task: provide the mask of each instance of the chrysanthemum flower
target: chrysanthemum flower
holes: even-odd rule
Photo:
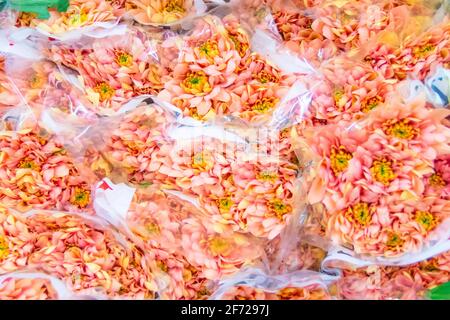
[[[128,13],[138,22],[142,24],[153,24],[157,25],[164,24],[169,24],[181,19],[193,13],[195,9],[193,0],[127,0],[125,6]]]
[[[70,5],[67,11],[68,12],[60,13],[53,9],[49,10],[50,14],[50,18],[46,20],[37,19],[36,15],[32,13],[23,13],[19,14],[16,21],[16,25],[19,26],[38,28],[44,31],[57,36],[67,32],[75,30],[84,27],[92,26],[97,23],[108,22],[117,22],[123,13],[123,11],[120,6],[111,1],[94,0],[94,1],[75,0],[70,2]]]
[[[433,258],[404,267],[390,267],[370,266],[366,268],[361,268],[356,270],[344,269],[342,278],[337,281],[338,296],[343,299],[372,299],[376,300],[395,299],[423,299],[426,291],[450,280],[449,260],[450,258],[448,251]]]
[[[0,284],[0,300],[53,300],[58,298],[55,290],[52,286],[49,280],[45,279],[35,278],[15,278],[11,277],[2,281]]]
[[[91,206],[91,178],[88,172],[82,171],[76,167],[64,148],[44,131],[40,132],[32,129],[28,129],[20,132],[1,132],[0,137],[1,152],[0,171],[1,178],[0,199],[3,205],[25,211],[32,208],[49,209],[85,210]]]
[[[79,73],[79,79],[84,87],[88,99],[98,113],[110,114],[116,111],[131,98],[144,94],[155,94],[161,90],[163,86],[161,78],[164,74],[164,71],[152,55],[153,46],[140,32],[133,32],[125,36],[114,36],[107,39],[95,39],[89,47],[75,48],[64,45],[56,45],[51,48],[50,56],[64,65],[74,69]]]
[[[126,297],[138,299],[154,298],[155,293],[158,289],[149,266],[149,262],[145,260],[144,255],[134,244],[115,233],[79,216],[61,213],[38,212],[28,217],[14,214],[3,208],[0,214],[0,235],[4,243],[0,260],[0,271],[5,272],[17,271],[22,268],[37,269],[42,270],[50,275],[55,276],[70,284],[70,289],[75,292],[79,292],[92,288],[101,288],[106,295],[112,297]]]

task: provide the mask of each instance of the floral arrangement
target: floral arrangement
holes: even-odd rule
[[[193,299],[270,300],[386,299],[429,299],[428,291],[450,281],[450,19],[445,1],[255,0],[234,1],[162,0],[71,0],[65,13],[49,7],[50,19],[40,19],[32,12],[1,11],[0,31],[0,299]]]

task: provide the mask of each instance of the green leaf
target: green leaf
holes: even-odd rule
[[[430,290],[429,290],[427,295],[430,299],[435,300],[450,300],[450,282],[448,282],[441,285]]]
[[[10,5],[12,9],[22,12],[35,13],[39,19],[47,19],[51,16],[48,11],[49,8],[56,8],[58,12],[64,12],[68,10],[69,4],[69,0],[9,0]]]

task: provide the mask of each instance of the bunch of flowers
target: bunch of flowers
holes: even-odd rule
[[[50,9],[50,18],[46,20],[38,19],[34,13],[28,13],[22,12],[17,15],[16,22],[16,26],[21,27],[32,27],[43,31],[52,35],[58,36],[71,31],[75,31],[81,28],[95,26],[96,24],[108,22],[116,24],[124,12],[122,1],[115,1],[94,0],[90,1],[80,0],[71,0],[67,12],[62,13],[58,12],[54,9]]]
[[[13,272],[24,268],[41,270],[65,281],[73,292],[80,292],[87,289],[100,288],[110,297],[153,298],[158,289],[155,279],[143,252],[127,239],[122,238],[111,230],[100,226],[96,223],[79,216],[61,212],[38,211],[28,216],[17,214],[7,209],[2,208],[0,215],[0,273]]]
[[[449,142],[450,129],[441,123],[448,113],[444,110],[434,110],[427,107],[423,98],[408,103],[397,101],[384,105],[378,110],[374,111],[361,128],[347,130],[339,127],[325,128],[311,136],[309,143],[320,157],[309,194],[310,203],[323,203],[325,233],[336,242],[351,247],[356,253],[374,256],[394,257],[409,252],[418,252],[434,239],[438,238],[442,230],[441,225],[445,226],[450,214],[450,203],[437,192],[425,192],[429,189],[445,188],[445,183],[439,172],[442,165],[435,168],[435,161],[440,164],[438,157],[445,157],[449,152]]]
[[[371,266],[354,270],[348,269],[344,269],[342,278],[336,284],[339,297],[343,299],[369,299],[373,300],[392,299],[404,299],[409,300],[425,298],[426,291],[450,280],[450,253],[446,252],[442,254],[430,259],[404,267],[393,267]]]
[[[208,16],[198,20],[191,34],[183,38],[183,46],[180,53],[178,62],[160,94],[159,98],[176,106],[186,115],[201,120],[213,120],[217,116],[232,116],[254,122],[259,122],[271,115],[296,78],[294,74],[286,74],[256,52],[251,52],[248,33],[241,26],[235,16],[227,16],[221,20],[213,16]]]
[[[78,79],[85,92],[85,96],[92,106],[86,105],[92,107],[93,111],[99,114],[110,115],[117,111],[127,102],[134,97],[145,94],[154,95],[161,91],[163,87],[163,78],[167,72],[160,64],[156,49],[150,40],[141,32],[135,30],[125,35],[112,36],[107,38],[90,40],[88,45],[76,43],[68,44],[63,42],[52,46],[49,53],[49,57],[67,67],[71,68],[78,73]]]
[[[1,178],[0,189],[0,200],[2,205],[22,211],[26,211],[35,208],[43,209],[76,210],[86,209],[90,207],[92,201],[91,190],[92,178],[89,172],[77,167],[62,145],[44,130],[37,127],[16,132],[12,131],[0,131],[0,174]]]

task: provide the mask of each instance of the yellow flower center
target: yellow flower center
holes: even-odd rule
[[[397,233],[391,232],[390,232],[388,236],[388,240],[387,240],[386,244],[390,249],[394,249],[402,246],[404,242],[404,241]]]
[[[211,293],[206,287],[202,287],[197,293],[197,299],[201,299],[203,297],[207,297],[211,295]]]
[[[348,152],[347,151],[344,146],[340,146],[339,148],[333,147],[330,154],[331,168],[334,173],[336,176],[340,173],[344,171],[345,171],[349,164],[349,162],[352,158],[352,154]]]
[[[230,197],[225,197],[227,198],[222,198],[217,200],[217,202],[219,209],[221,213],[228,213],[230,210],[233,204],[233,203]]]
[[[368,99],[364,104],[363,102],[362,111],[365,113],[367,113],[374,109],[382,103],[384,102],[383,98],[382,98],[378,96]]]
[[[285,215],[291,212],[292,210],[291,206],[289,205],[284,204],[282,200],[278,199],[276,199],[269,202],[269,209],[276,215],[278,219],[282,220],[284,215]]]
[[[196,95],[201,94],[208,93],[213,90],[212,89],[209,83],[209,80],[207,75],[202,71],[199,71],[195,72],[189,72],[186,77],[185,79],[180,85],[184,90],[185,92],[190,93]]]
[[[219,50],[217,42],[209,39],[209,40],[206,41],[199,47],[200,55],[205,57],[211,60],[215,57],[219,55]]]
[[[270,73],[264,70],[262,70],[257,74],[253,76],[256,79],[263,84],[270,83],[277,83],[279,82],[277,77]]]
[[[20,22],[19,26],[30,26],[30,25],[32,21],[33,20],[37,18],[37,14],[33,13],[21,12],[20,13],[17,19],[17,22]]]
[[[432,174],[429,180],[430,185],[436,187],[444,187],[446,184],[442,177],[442,176],[437,173],[433,173],[435,174]]]
[[[340,107],[341,101],[345,94],[344,90],[340,89],[335,89],[333,93],[333,98],[336,106]]]
[[[273,109],[276,104],[278,103],[278,99],[273,97],[269,98],[263,98],[258,100],[253,104],[252,109],[254,111],[261,113],[265,113]]]
[[[428,232],[435,228],[438,223],[438,219],[431,213],[426,211],[416,211],[415,216],[415,220]]]
[[[76,187],[73,195],[70,200],[72,204],[82,208],[86,207],[90,202],[90,191],[79,187]]]
[[[86,13],[84,12],[80,12],[82,13],[74,13],[70,15],[69,20],[69,25],[72,26],[79,26],[85,23],[88,19],[88,17]]]
[[[414,47],[413,50],[413,55],[417,58],[426,58],[431,52],[435,50],[436,47],[435,46],[430,44],[426,44],[426,45],[419,47]]]
[[[43,87],[45,81],[43,77],[36,73],[34,73],[30,80],[30,87],[33,89],[38,89]]]
[[[231,35],[229,35],[230,40],[232,41],[234,45],[236,50],[242,58],[243,57],[246,55],[246,54],[249,48],[249,44],[245,42],[240,41],[237,36]]]
[[[149,234],[153,235],[158,234],[160,233],[160,229],[158,225],[158,224],[150,222],[150,223],[145,224],[145,229]]]
[[[437,262],[436,263],[436,258],[435,260],[434,258],[429,261],[422,263],[421,269],[428,272],[432,272],[439,271],[440,269]]]
[[[164,272],[166,272],[166,274],[168,270],[168,266],[165,263],[161,261],[157,261],[157,263],[156,263],[158,268]]]
[[[371,221],[371,209],[367,203],[359,203],[349,208],[348,208],[346,213],[348,218],[352,221],[353,219],[357,221],[362,227],[364,227],[368,226]]]
[[[185,13],[184,2],[183,0],[169,0],[165,6],[164,5],[163,11],[171,13]]]
[[[192,157],[192,168],[197,169],[202,171],[206,171],[211,170],[214,164],[214,160],[213,155],[208,152],[204,151],[196,154]]]
[[[115,92],[115,91],[108,83],[104,82],[100,83],[94,88],[94,91],[98,93],[100,96],[100,101],[105,101],[110,99],[114,96]]]
[[[293,297],[300,297],[305,296],[305,293],[303,288],[291,288],[287,287],[289,288],[284,288],[278,291],[277,295],[280,300],[289,300]]]
[[[231,250],[231,246],[229,242],[229,241],[220,237],[215,237],[210,240],[209,241],[209,248],[211,252],[214,256],[225,255],[229,254]]]
[[[2,260],[9,256],[10,251],[9,250],[9,246],[7,240],[2,236],[0,236],[0,260]]]
[[[27,158],[20,161],[18,167],[24,169],[31,169],[37,171],[41,170],[40,169],[40,166],[36,164],[37,163],[32,160]]]
[[[256,176],[257,179],[263,182],[269,182],[274,183],[278,178],[278,173],[276,172],[266,170],[258,173]]]
[[[133,65],[133,57],[129,54],[125,52],[121,51],[117,51],[119,52],[116,52],[116,63],[123,67],[129,67]]]
[[[374,161],[372,166],[370,169],[373,178],[377,181],[385,185],[389,185],[396,177],[396,175],[393,170],[392,167],[392,162],[388,160],[384,159],[380,159],[382,160],[378,160]]]
[[[383,125],[385,133],[391,136],[398,137],[396,138],[410,140],[415,138],[416,137],[418,133],[418,129],[414,128],[410,123],[408,120],[404,119],[403,120],[396,122],[392,124],[388,122]]]

